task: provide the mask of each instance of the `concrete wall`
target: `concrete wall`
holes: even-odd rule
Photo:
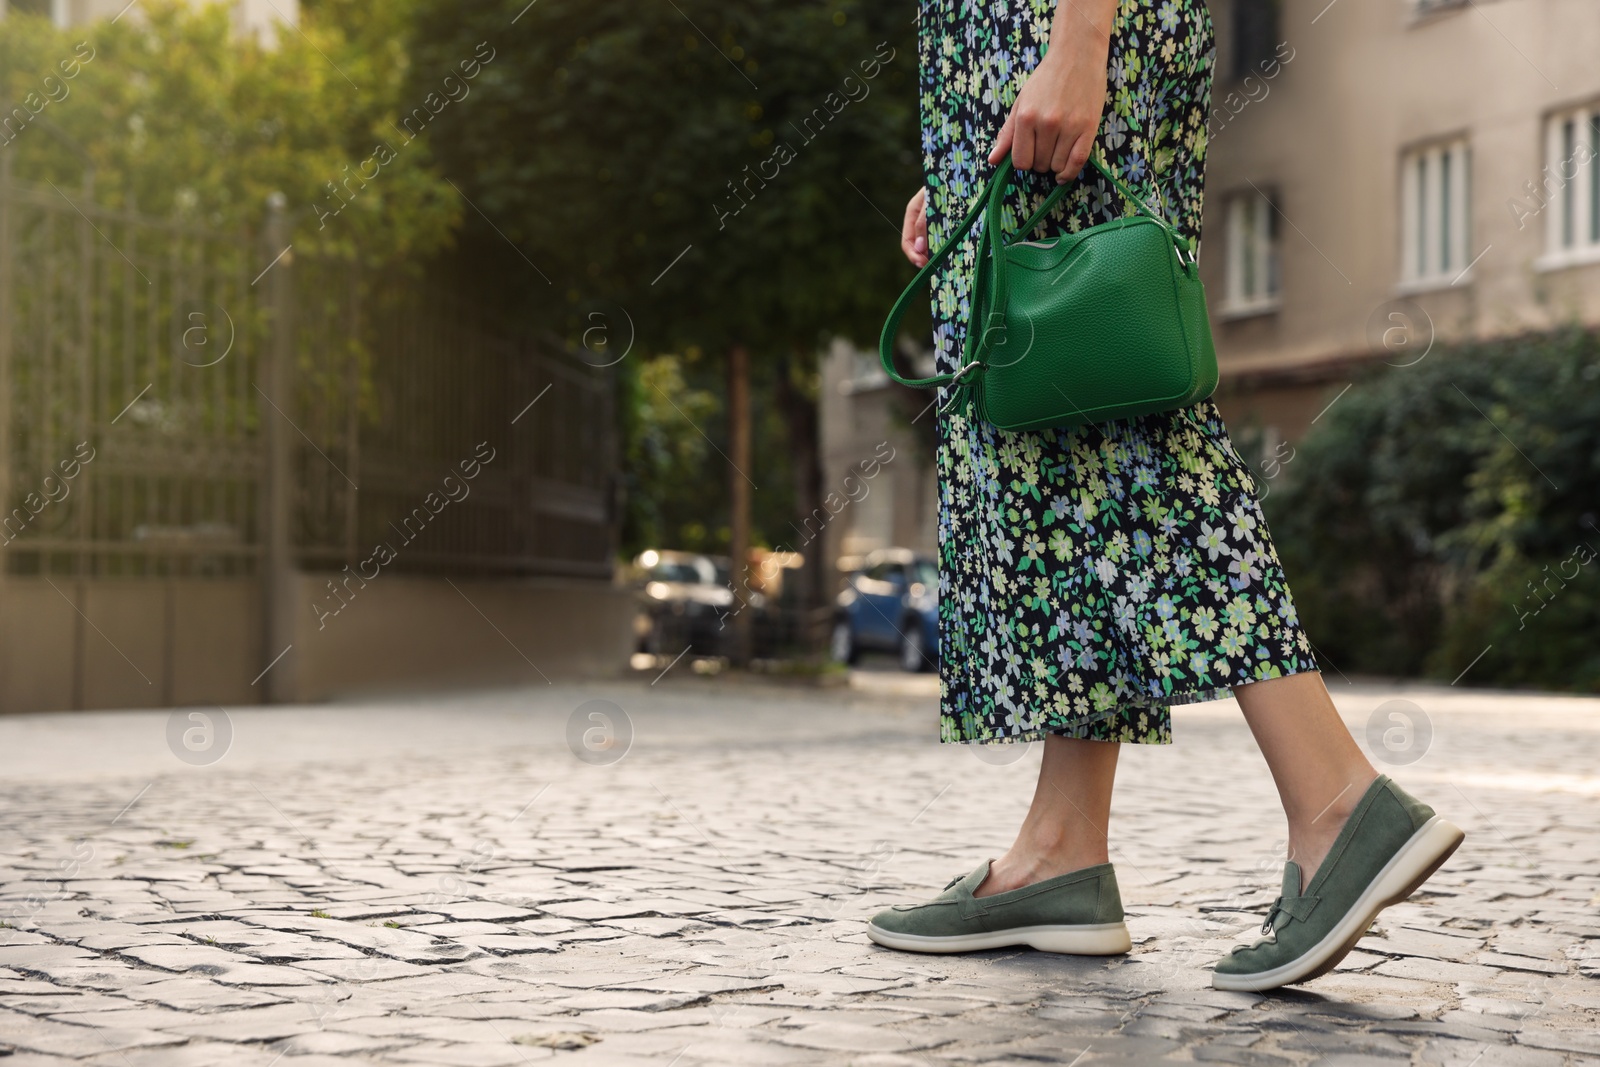
[[[295,600],[306,605],[295,626],[294,648],[274,669],[290,672],[296,700],[316,700],[355,691],[452,684],[475,685],[538,683],[550,679],[614,675],[625,669],[632,648],[633,592],[606,582],[557,579],[483,580],[381,576],[362,588],[353,580],[339,592],[349,600],[336,615],[320,614],[337,604],[327,586],[329,575],[302,575],[297,582]]]
[[[0,711],[31,711],[87,708],[256,703],[259,698],[250,683],[258,672],[261,608],[256,582],[245,580],[142,580],[6,577],[0,584]]]
[[[625,667],[630,647],[633,600],[629,591],[606,582],[561,579],[477,580],[384,576],[356,592],[338,614],[319,618],[310,605],[329,602],[325,576],[299,575],[295,580],[296,602],[306,606],[295,620],[293,645],[271,670],[289,675],[288,699],[303,701],[422,685],[488,685],[617,674]],[[252,580],[75,580],[7,576],[0,584],[0,712],[260,703],[264,686],[255,682],[272,656],[263,649],[260,586]]]

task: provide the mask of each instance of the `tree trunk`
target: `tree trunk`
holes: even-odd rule
[[[746,346],[736,345],[730,350],[727,368],[727,392],[730,456],[730,570],[734,599],[729,615],[728,654],[733,666],[745,666],[750,661],[752,616],[748,607],[749,595],[748,581],[751,534],[751,492],[753,484],[749,477],[751,448],[751,419],[749,393],[749,355]]]
[[[780,365],[776,386],[778,403],[790,440],[797,528],[809,535],[811,530],[805,524],[822,509],[822,480],[818,402],[806,393],[797,378],[805,372],[805,353],[797,348]],[[804,623],[800,634],[808,652],[816,645],[818,635],[810,632],[811,617],[827,595],[826,580],[832,566],[824,551],[825,538],[819,535],[809,542],[797,541],[794,548],[805,556],[805,565],[799,573],[801,587],[797,598]]]

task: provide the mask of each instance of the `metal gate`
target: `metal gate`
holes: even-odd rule
[[[356,568],[383,542],[396,550],[386,567],[415,574],[610,576],[615,546],[613,376],[549,345],[486,330],[468,305],[416,271],[362,269],[358,264],[296,253],[282,204],[265,206],[259,233],[225,233],[97,205],[89,182],[73,188],[18,183],[0,159],[0,487],[2,576],[56,579],[248,577],[263,582],[271,645],[273,590],[290,571]]]

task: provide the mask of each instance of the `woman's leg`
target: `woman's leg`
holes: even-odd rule
[[[1319,672],[1304,672],[1236,687],[1233,692],[1273,775],[1288,822],[1288,857],[1299,864],[1308,885],[1351,812],[1378,774],[1341,721]]]
[[[980,897],[1011,890],[1108,861],[1108,831],[1111,797],[1119,749],[1119,743],[1072,739],[1052,734],[1045,741],[1039,777],[1031,807],[1011,848],[991,865],[987,878],[973,895]]]
[[[1051,736],[1047,737],[1034,801],[1014,844],[1004,856],[951,881],[935,900],[919,905],[898,905],[880,912],[868,923],[867,936],[878,944],[900,950],[943,953],[1025,946],[1048,952],[1101,956],[1127,953],[1131,947],[1114,872],[1106,862],[1109,807],[1119,745]],[[1007,892],[1068,874],[1059,884],[1031,892]]]

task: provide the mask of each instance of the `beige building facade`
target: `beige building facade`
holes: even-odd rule
[[[936,549],[937,490],[932,461],[931,412],[920,413],[915,409],[933,398],[893,385],[881,369],[876,352],[869,353],[838,341],[823,355],[819,419],[822,456],[824,512],[806,524],[806,553],[820,546],[822,559],[841,561],[845,567],[878,548],[901,547],[932,555]]]
[[[1591,160],[1600,144],[1600,7],[1591,0],[1339,0],[1274,4],[1260,0],[1212,0],[1219,49],[1208,154],[1203,269],[1222,371],[1218,400],[1236,434],[1251,426],[1290,440],[1302,435],[1362,365],[1378,359],[1398,368],[1424,356],[1430,341],[1495,336],[1600,318],[1600,168]]]

